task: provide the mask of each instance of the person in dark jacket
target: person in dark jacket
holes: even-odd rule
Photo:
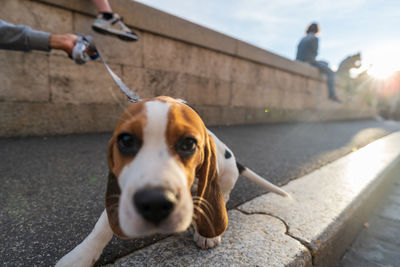
[[[296,60],[306,62],[319,69],[320,72],[327,75],[327,84],[329,93],[329,97],[332,101],[341,102],[338,98],[336,94],[335,87],[335,74],[329,67],[327,62],[321,61],[317,61],[316,58],[318,54],[318,46],[319,40],[317,36],[319,32],[319,28],[317,23],[313,23],[306,29],[306,36],[301,39],[297,47],[297,51]]]

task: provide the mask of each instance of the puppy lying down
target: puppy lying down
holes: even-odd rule
[[[221,237],[228,225],[228,218],[225,204],[240,174],[262,187],[285,197],[290,197],[286,192],[262,178],[247,168],[237,163],[231,150],[210,131],[206,127],[198,114],[183,101],[167,97],[158,97],[131,104],[121,116],[108,145],[108,161],[109,171],[106,195],[106,207],[89,236],[81,243],[59,261],[56,266],[91,266],[100,256],[104,248],[111,239],[113,234],[121,238],[135,238],[151,235],[156,233],[167,234],[182,232],[188,229],[190,225],[194,225],[194,240],[199,247],[206,249],[217,246],[221,241]]]

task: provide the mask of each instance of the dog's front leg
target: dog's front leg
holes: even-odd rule
[[[104,248],[112,238],[113,233],[110,227],[107,214],[105,210],[104,210],[91,233],[84,239],[84,241],[77,246],[71,251],[63,257],[57,262],[56,267],[73,266],[92,266],[97,260],[100,256]]]
[[[198,233],[196,229],[193,236],[193,238],[198,247],[202,248],[203,249],[207,249],[212,248],[218,246],[221,242],[221,236],[223,235],[216,236],[218,237],[208,238],[203,236]]]

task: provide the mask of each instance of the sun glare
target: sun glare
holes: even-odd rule
[[[367,73],[374,77],[380,79],[385,79],[389,77],[396,71],[400,69],[400,68],[395,68],[399,66],[395,66],[389,59],[388,61],[384,61],[374,65],[373,63]]]
[[[385,79],[391,76],[395,72],[400,70],[400,51],[398,48],[399,43],[395,42],[387,42],[386,44],[373,47],[364,53],[363,58],[364,64],[368,65],[368,74],[378,79]]]

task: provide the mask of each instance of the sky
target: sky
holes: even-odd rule
[[[394,0],[196,0],[138,0],[140,2],[238,39],[249,43],[290,59],[294,59],[298,42],[304,35],[306,27],[312,22],[318,22],[321,28],[318,59],[328,61],[334,69],[338,66],[341,60],[350,55],[361,52],[362,56],[363,69],[369,69],[370,74],[384,77],[396,70],[400,70],[400,0]]]

